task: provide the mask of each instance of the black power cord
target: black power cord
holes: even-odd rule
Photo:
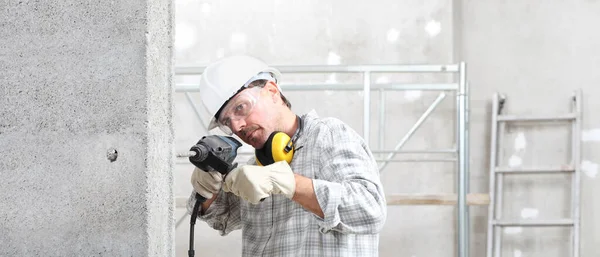
[[[188,255],[189,257],[193,257],[195,254],[194,245],[193,247],[194,241],[194,228],[200,207],[202,203],[206,201],[206,198],[205,198],[197,193],[196,194],[196,202],[193,209],[191,216],[190,223],[190,237]]]

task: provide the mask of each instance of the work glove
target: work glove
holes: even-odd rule
[[[248,165],[241,166],[233,170],[225,177],[225,181],[223,185],[223,190],[234,194],[251,203],[255,204],[259,203],[261,199],[265,198],[273,194],[281,194],[290,199],[294,196],[296,186],[294,174],[286,161],[282,161],[266,166]]]
[[[196,167],[193,172],[191,179],[191,183],[195,191],[199,194],[207,199],[211,199],[214,194],[218,193],[222,186],[223,182],[223,175],[216,171],[211,171],[207,172]]]

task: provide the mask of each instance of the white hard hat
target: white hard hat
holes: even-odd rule
[[[201,76],[201,80],[199,84],[199,90],[201,99],[204,105],[212,116],[210,123],[207,129],[210,131],[217,126],[217,113],[228,101],[232,97],[241,89],[246,87],[254,81],[261,79],[271,80],[276,83],[280,80],[281,74],[277,69],[270,67],[264,62],[254,57],[242,55],[237,55],[223,58],[212,63],[205,68]],[[278,85],[278,89],[281,90]]]

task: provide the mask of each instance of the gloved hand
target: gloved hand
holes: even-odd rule
[[[255,204],[259,203],[262,198],[266,198],[272,194],[282,194],[290,199],[294,196],[296,186],[294,174],[286,161],[281,161],[270,165],[265,166],[247,165],[241,166],[233,170],[225,177],[225,181],[223,185],[223,190],[227,192],[231,192],[249,202]]]
[[[223,175],[217,171],[213,171],[207,172],[200,169],[196,167],[193,172],[191,179],[191,183],[195,191],[199,194],[207,199],[211,199],[214,194],[218,193],[222,186],[223,180]]]

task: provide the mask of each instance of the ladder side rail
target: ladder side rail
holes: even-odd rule
[[[581,159],[581,136],[582,100],[582,95],[581,90],[576,90],[573,101],[575,115],[575,119],[573,123],[572,135],[573,135],[572,143],[573,149],[572,164],[574,168],[574,172],[572,178],[573,183],[572,188],[572,218],[574,223],[572,231],[573,255],[575,257],[579,257],[580,233],[580,204],[581,182],[580,157]]]
[[[497,190],[496,195],[495,220],[499,220],[502,219],[503,213],[503,181],[504,175],[501,173],[496,173],[494,167],[494,172],[496,175],[496,188]],[[499,121],[498,125],[497,137],[496,141],[497,156],[496,164],[501,163],[504,158],[504,156],[502,148],[502,144],[504,137],[506,122]],[[500,257],[502,250],[502,234],[503,228],[497,226],[494,230],[495,244],[494,242],[495,248],[494,257]],[[506,99],[504,96],[500,95],[498,102],[499,103],[497,116],[501,116],[502,112]]]
[[[493,257],[492,252],[495,246],[494,243],[495,227],[494,222],[495,218],[496,190],[496,184],[495,180],[496,174],[495,170],[497,159],[496,161],[497,150],[496,146],[497,134],[497,123],[498,108],[499,102],[498,95],[499,94],[495,93],[493,99],[491,131],[490,156],[489,171],[489,197],[490,201],[488,207],[488,218],[487,241],[486,257]]]

